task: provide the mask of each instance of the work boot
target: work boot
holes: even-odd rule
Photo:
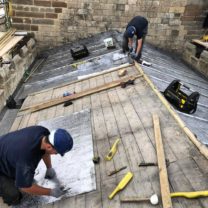
[[[4,203],[8,204],[9,206],[11,205],[15,205],[19,204],[22,198],[22,195],[18,188],[15,186],[15,182],[14,179],[8,177],[1,174],[0,177],[0,195],[3,199]]]
[[[17,205],[21,203],[21,199],[23,198],[22,194],[20,193],[21,192],[17,193],[17,195],[15,199],[14,196],[10,197],[12,196],[3,197],[4,204],[5,202],[8,206]]]

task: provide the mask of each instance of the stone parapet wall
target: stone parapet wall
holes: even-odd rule
[[[197,52],[197,45],[194,44],[190,42],[186,42],[185,47],[185,49],[183,55],[183,59],[195,69],[201,73],[208,78],[208,50],[203,49],[198,57]]]
[[[13,18],[13,26],[20,30],[33,31],[40,47],[47,47],[59,45],[67,42],[71,42],[80,38],[85,38],[97,33],[103,32],[109,30],[115,30],[123,31],[127,23],[133,16],[140,15],[145,16],[149,21],[149,32],[146,40],[159,47],[178,52],[182,52],[185,41],[194,38],[199,38],[204,32],[202,25],[208,5],[208,1],[200,0],[196,1],[192,0],[122,0],[91,0],[87,1],[81,0],[77,1],[71,0],[12,0],[14,13]]]
[[[31,38],[20,50],[18,55],[17,53],[13,58],[12,55],[6,54],[2,57],[4,61],[8,61],[11,63],[9,64],[3,64],[0,68],[0,112],[5,105],[6,101],[10,95],[12,95],[17,87],[23,76],[25,72],[30,66],[34,60],[37,55],[37,49],[35,40]]]

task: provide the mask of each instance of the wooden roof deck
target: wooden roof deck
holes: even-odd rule
[[[128,208],[144,207],[142,208],[152,207],[151,203],[129,203],[121,204],[119,199],[123,196],[150,196],[154,193],[160,194],[159,172],[158,167],[138,167],[139,162],[157,162],[156,150],[152,117],[152,113],[157,113],[160,118],[160,123],[162,136],[166,157],[170,161],[170,165],[167,167],[171,192],[202,190],[208,190],[208,161],[200,153],[182,130],[143,77],[135,79],[135,85],[130,85],[125,88],[117,87],[75,100],[72,105],[63,108],[63,104],[39,111],[23,115],[18,115],[11,129],[14,130],[36,124],[40,121],[77,112],[87,108],[91,108],[91,119],[93,132],[94,154],[100,156],[101,160],[99,164],[95,165],[97,189],[98,190],[62,200],[44,207],[65,208],[110,208],[122,207]],[[115,71],[74,83],[63,87],[51,89],[28,96],[22,108],[53,98],[62,97],[64,91],[74,92],[80,92],[87,89],[102,85],[119,79],[117,71]],[[193,199],[177,198],[172,199],[174,208],[208,208],[208,198]],[[113,190],[127,171],[132,171],[134,175],[133,179],[124,190],[115,196],[113,200],[109,200],[108,196]],[[112,161],[105,161],[104,157],[118,136],[122,139],[118,147],[118,151],[115,155]],[[139,74],[135,66],[127,67],[128,72],[126,76]],[[126,165],[126,169],[112,176],[108,176],[107,173]],[[160,204],[154,207],[163,207],[160,198]]]

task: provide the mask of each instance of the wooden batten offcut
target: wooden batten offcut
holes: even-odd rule
[[[156,147],[158,163],[159,172],[160,184],[161,193],[163,206],[165,208],[172,208],[172,204],[170,192],[168,177],[166,165],[165,154],[162,140],[160,127],[159,118],[157,114],[153,114],[154,133],[155,135]]]
[[[88,89],[79,93],[73,94],[69,96],[64,97],[60,97],[50,100],[31,106],[23,108],[20,111],[24,114],[33,112],[48,108],[56,105],[61,104],[67,101],[71,101],[76,99],[81,98],[85,96],[100,92],[104,90],[107,90],[121,85],[122,82],[126,82],[129,80],[134,80],[140,77],[142,77],[142,75],[138,75],[134,76],[131,76],[121,79],[105,84],[97,87]],[[23,112],[24,111],[26,112]]]

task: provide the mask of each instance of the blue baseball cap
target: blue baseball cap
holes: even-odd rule
[[[72,149],[73,145],[73,140],[70,134],[64,129],[58,129],[51,131],[51,132],[49,136],[49,140],[50,142],[58,153],[62,156],[64,156],[64,154]]]
[[[134,35],[136,31],[135,32],[135,27],[134,26],[130,26],[126,29],[126,33],[127,37],[132,38]]]

